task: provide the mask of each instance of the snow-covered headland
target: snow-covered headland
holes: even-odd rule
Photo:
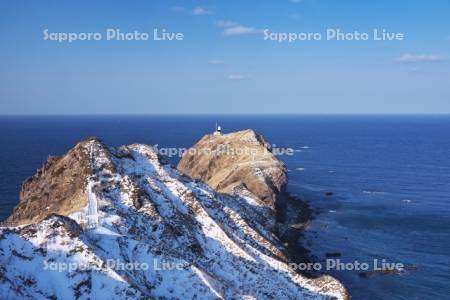
[[[273,215],[273,206],[267,205],[254,194],[247,191],[243,194],[218,192],[205,183],[182,174],[160,157],[150,145],[137,144],[110,148],[95,137],[79,143],[64,156],[50,158],[38,172],[24,183],[19,204],[12,215],[0,229],[0,294],[2,299],[334,299],[345,299],[349,296],[341,283],[329,276],[312,279],[305,277],[289,268],[289,259],[286,250],[273,230],[277,222]]]

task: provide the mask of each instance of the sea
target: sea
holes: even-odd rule
[[[213,131],[216,123],[222,126],[224,133],[251,128],[264,136],[274,147],[294,149],[278,156],[287,164],[289,180],[288,192],[305,200],[316,212],[301,241],[325,272],[341,280],[355,299],[450,299],[450,115],[270,115],[258,116],[234,115],[143,116],[0,116],[0,220],[5,219],[17,204],[22,182],[36,172],[49,155],[63,155],[80,140],[92,136],[98,137],[111,146],[135,143],[155,144],[160,148],[185,148],[191,146],[204,135]],[[383,261],[390,264],[399,263],[409,266],[406,272],[393,274],[371,273],[375,276],[362,276],[365,270],[358,269],[364,262],[372,271],[375,261],[379,268]],[[175,165],[180,159],[177,154],[168,159]]]

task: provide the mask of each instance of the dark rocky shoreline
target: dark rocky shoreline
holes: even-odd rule
[[[300,264],[313,263],[314,261],[310,254],[310,252],[304,245],[304,239],[303,237],[304,231],[314,217],[315,212],[307,202],[299,197],[291,195],[287,192],[284,192],[279,195],[279,200],[283,202],[284,207],[277,216],[277,219],[280,224],[280,229],[278,233],[279,238],[286,247],[288,256],[290,261],[296,264]],[[314,277],[313,273],[305,271],[300,271],[301,274],[310,277]]]

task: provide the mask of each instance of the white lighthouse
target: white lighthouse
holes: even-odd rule
[[[221,126],[216,123],[215,131],[214,131],[213,135],[218,136],[220,136],[222,134],[221,130]]]

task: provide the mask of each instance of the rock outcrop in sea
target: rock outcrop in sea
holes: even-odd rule
[[[347,292],[340,282],[329,276],[313,279],[304,277],[290,269],[286,249],[271,229],[276,221],[272,218],[277,195],[286,183],[285,167],[271,158],[257,163],[263,168],[251,178],[251,169],[243,169],[244,177],[227,180],[223,177],[217,177],[218,187],[204,178],[210,185],[182,174],[157,154],[152,146],[139,144],[116,147],[109,147],[96,138],[90,138],[79,143],[64,156],[50,158],[38,172],[24,183],[19,204],[0,230],[0,294],[3,299],[320,299],[347,299]],[[215,172],[226,165],[224,159],[213,162]],[[259,148],[261,144],[257,140],[254,147]],[[263,182],[273,190],[264,189]],[[242,143],[254,143],[251,138]],[[195,158],[188,163],[195,166]]]

